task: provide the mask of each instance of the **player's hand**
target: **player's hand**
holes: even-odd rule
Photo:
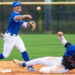
[[[26,18],[32,19],[32,16],[30,15],[25,15],[25,19]]]
[[[60,38],[63,34],[63,32],[59,32],[57,33]]]

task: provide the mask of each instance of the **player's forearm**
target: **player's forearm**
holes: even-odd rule
[[[21,16],[17,16],[16,15],[15,20],[21,20],[25,18],[27,16],[23,15],[19,15]]]
[[[32,18],[32,16],[30,15],[19,15],[21,16],[17,16],[16,15],[15,20],[21,20],[25,18],[33,19]]]

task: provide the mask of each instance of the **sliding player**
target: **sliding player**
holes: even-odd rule
[[[63,35],[63,32],[58,32],[58,35],[59,39],[66,49],[66,50],[63,57],[50,57],[52,56],[48,57],[38,58],[27,62],[23,63],[21,61],[14,59],[14,62],[19,65],[24,67],[27,66],[40,64],[43,65],[47,65],[47,67],[42,67],[40,70],[41,73],[65,73],[69,71],[70,70],[74,69],[75,67],[75,45],[70,44],[72,43],[67,42]]]

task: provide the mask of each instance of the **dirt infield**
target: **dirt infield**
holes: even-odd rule
[[[1,73],[0,71],[0,75],[47,75],[45,74],[38,73],[40,72],[37,70],[41,69],[39,68],[43,66],[39,65],[34,66],[34,68],[38,71],[34,72],[27,72],[26,68],[23,68],[19,66],[14,64],[12,61],[0,61],[0,68],[5,69],[11,69],[13,71],[9,73]],[[66,74],[46,74],[49,75],[75,75],[75,70],[72,70]]]

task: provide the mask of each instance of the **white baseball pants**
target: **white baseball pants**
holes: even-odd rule
[[[17,36],[15,35],[11,36],[9,32],[8,34],[6,33],[5,32],[4,39],[4,45],[3,54],[4,58],[7,58],[10,54],[13,48],[14,47],[15,47],[21,52],[27,51],[26,50],[26,49],[22,40],[18,34]]]
[[[64,69],[66,68],[60,63],[62,63],[62,59],[64,58],[61,57],[42,57],[44,58],[39,58],[31,60],[27,62],[26,61],[26,66],[35,65],[39,64],[43,65],[47,65],[47,67],[42,67],[40,70],[41,73],[65,73],[69,71],[68,69]]]

